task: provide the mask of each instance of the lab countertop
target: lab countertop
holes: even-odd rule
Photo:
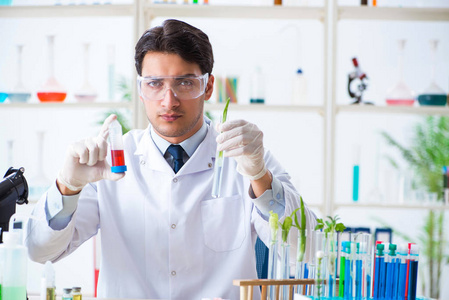
[[[110,298],[104,299],[100,298],[88,297],[83,296],[82,299],[85,300],[143,300],[141,299],[126,299],[120,298],[122,299],[114,298]],[[41,299],[40,296],[28,296],[28,299],[31,300],[39,300]],[[57,295],[56,300],[62,300],[62,297]],[[152,300],[152,299],[146,299],[148,300]],[[156,300],[154,298],[153,300]]]

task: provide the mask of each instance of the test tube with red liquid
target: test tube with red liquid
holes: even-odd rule
[[[125,165],[124,152],[124,147],[122,135],[122,128],[120,124],[116,119],[109,126],[109,134],[111,150],[111,159],[112,163],[111,170],[114,173],[121,173],[127,171],[127,166]]]

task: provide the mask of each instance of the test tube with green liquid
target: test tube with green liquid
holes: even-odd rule
[[[212,192],[212,197],[216,198],[220,197],[222,181],[223,169],[223,162],[224,158],[223,155],[223,151],[218,151],[217,149],[214,170],[214,174]],[[226,122],[227,114],[228,107],[230,102],[230,98],[228,98],[224,109],[221,122],[223,123]]]

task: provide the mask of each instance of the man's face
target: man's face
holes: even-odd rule
[[[186,100],[179,100],[174,94],[172,90],[167,89],[162,100],[144,100],[141,96],[140,98],[144,105],[147,116],[156,133],[171,143],[177,144],[190,137],[200,129],[203,123],[203,111],[204,101],[210,99],[213,89],[214,77],[210,74],[205,93],[197,98]],[[159,76],[184,76],[189,75],[198,76],[202,75],[200,68],[197,64],[184,61],[181,57],[175,54],[170,54],[159,52],[150,52],[145,55],[142,65],[142,77]]]

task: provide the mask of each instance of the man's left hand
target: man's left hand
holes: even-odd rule
[[[217,137],[218,149],[220,151],[224,151],[224,156],[229,157],[233,157],[237,162],[237,171],[251,180],[255,180],[259,179],[265,175],[267,171],[264,160],[263,133],[256,125],[243,120],[233,120],[218,125],[218,131],[222,133]]]

